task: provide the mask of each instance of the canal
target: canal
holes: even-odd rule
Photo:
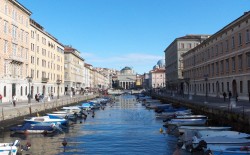
[[[73,125],[67,130],[59,134],[53,135],[11,135],[8,131],[1,135],[0,142],[6,142],[13,141],[20,138],[22,144],[29,142],[32,144],[31,149],[23,154],[38,155],[80,155],[84,154],[88,155],[133,155],[155,155],[153,154],[162,155],[172,155],[176,147],[177,138],[171,135],[159,132],[159,129],[162,128],[163,122],[155,118],[155,112],[152,110],[148,110],[139,103],[136,102],[135,96],[127,95],[117,97],[116,103],[108,104],[104,110],[99,110],[95,111],[95,118],[90,113],[87,119],[81,123],[80,121]],[[64,138],[67,142],[65,149],[62,145]]]

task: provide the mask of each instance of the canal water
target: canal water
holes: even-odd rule
[[[28,136],[20,135],[12,135],[8,132],[1,135],[0,142],[6,142],[13,141],[16,139],[20,139],[22,144],[29,142],[32,144],[31,149],[23,154],[38,155],[113,155],[172,155],[176,148],[177,138],[171,135],[165,134],[166,130],[164,128],[164,133],[160,133],[158,129],[163,128],[163,121],[155,118],[155,111],[147,109],[139,103],[136,102],[136,97],[131,95],[124,95],[116,98],[116,102],[112,104],[108,104],[104,110],[99,110],[95,111],[94,119],[90,113],[87,119],[81,123],[80,121],[73,125],[67,130],[55,135],[26,135]],[[65,139],[67,143],[66,147],[63,147],[62,143]],[[181,154],[185,154],[183,151]]]

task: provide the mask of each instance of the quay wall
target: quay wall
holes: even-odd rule
[[[37,103],[33,103],[20,105],[16,107],[2,107],[1,111],[0,112],[0,130],[6,130],[10,127],[12,126],[23,122],[23,119],[28,117],[40,115],[41,116],[52,111],[58,110],[63,107],[65,106],[76,105],[83,101],[84,101],[98,97],[95,95],[90,95],[88,96],[83,96],[71,98],[63,99],[59,99],[55,101],[51,102],[47,102],[41,103],[42,102]]]
[[[219,106],[216,106],[208,104],[201,104],[191,100],[186,99],[186,100],[169,97],[157,95],[155,93],[152,97],[160,100],[166,103],[171,103],[173,106],[178,107],[186,107],[193,110],[191,111],[195,114],[205,115],[208,116],[208,124],[206,125],[213,126],[231,126],[233,130],[237,130],[235,131],[250,133],[250,114],[246,112],[248,111],[246,109],[244,112],[244,107],[240,110],[236,111],[229,107],[220,108]]]

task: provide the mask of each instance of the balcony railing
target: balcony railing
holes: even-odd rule
[[[25,59],[19,56],[12,54],[14,55],[9,55],[9,60],[10,60],[17,63],[24,63]]]
[[[42,77],[42,83],[47,83],[49,80],[49,78],[46,78]]]

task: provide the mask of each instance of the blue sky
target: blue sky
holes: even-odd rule
[[[250,10],[250,0],[31,0],[17,0],[33,13],[31,17],[40,24],[51,34],[59,40],[63,45],[70,45],[80,51],[82,56],[87,62],[95,67],[103,67],[117,69],[119,70],[126,66],[132,67],[138,73],[142,74],[151,70],[158,60],[164,58],[164,50],[175,38],[183,36],[187,34],[212,34],[242,15],[245,12]]]

